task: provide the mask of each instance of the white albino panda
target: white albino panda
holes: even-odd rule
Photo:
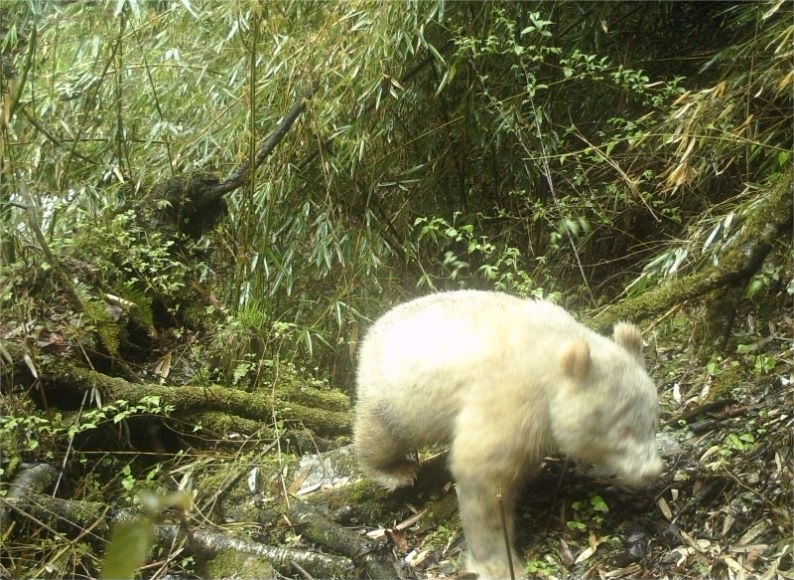
[[[450,468],[456,484],[463,527],[469,552],[467,567],[482,578],[510,578],[497,492],[501,494],[509,539],[513,540],[513,507],[522,483],[539,469],[544,455],[557,450],[577,459],[607,466],[631,484],[643,484],[657,477],[663,468],[655,444],[658,410],[657,390],[645,370],[640,332],[633,324],[617,323],[612,341],[586,328],[560,307],[544,301],[522,299],[498,292],[458,291],[425,296],[397,306],[378,319],[368,332],[360,348],[354,438],[359,461],[366,474],[389,490],[412,484],[417,464],[407,458],[409,452],[428,444],[450,444]],[[514,568],[521,571],[521,560],[512,554]]]

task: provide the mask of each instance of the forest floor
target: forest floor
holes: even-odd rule
[[[657,348],[651,375],[663,381],[659,387],[663,422],[658,438],[666,466],[662,478],[645,490],[629,489],[617,481],[600,478],[561,458],[549,458],[541,475],[528,484],[519,508],[518,541],[529,577],[564,578],[794,578],[794,533],[791,526],[794,509],[794,388],[792,381],[792,323],[786,316],[770,327],[770,339],[756,343],[741,335],[737,354],[701,365],[687,348]],[[425,527],[413,517],[428,508],[420,498],[410,498],[403,513],[392,514],[396,523],[386,536],[395,556],[417,577],[453,577],[460,573],[464,543],[454,517],[449,528],[435,524]],[[412,523],[405,529],[398,525],[403,519]]]
[[[65,397],[50,393],[45,413],[36,382],[27,390],[15,389],[3,398],[2,505],[4,555],[0,559],[0,577],[95,577],[101,572],[110,529],[129,510],[149,509],[155,547],[138,576],[145,578],[369,577],[432,578],[464,577],[464,548],[453,485],[442,453],[425,460],[414,487],[388,495],[361,477],[351,458],[348,436],[322,439],[290,424],[248,433],[243,422],[216,441],[205,428],[187,447],[172,450],[158,420],[170,415],[166,430],[179,426],[180,412],[156,397],[144,397],[127,405],[106,406],[98,426],[87,423],[92,413],[73,401],[68,411]],[[687,318],[665,323],[678,331],[661,334],[648,350],[649,370],[659,386],[662,415],[658,441],[666,466],[661,478],[646,489],[632,489],[561,457],[548,457],[542,473],[528,484],[519,506],[517,541],[524,563],[516,563],[516,576],[559,578],[733,578],[794,579],[794,406],[792,320],[784,314],[759,331],[749,316],[735,332],[733,352],[699,363],[686,336]],[[211,563],[230,550],[264,558],[274,567]],[[169,499],[154,509],[136,492],[146,488],[167,497],[168,492],[188,493],[191,501]],[[306,464],[334,456],[348,459],[316,481]],[[65,447],[67,431],[54,429],[58,416],[66,426],[77,411],[83,414],[72,425],[83,425]],[[53,332],[38,328],[39,343],[61,344]],[[0,328],[7,344],[12,328]],[[214,403],[222,391],[207,390]],[[190,434],[183,428],[180,443]],[[70,354],[61,348],[56,357]]]

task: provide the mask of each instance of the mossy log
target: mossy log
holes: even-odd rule
[[[375,542],[343,525],[336,522],[330,517],[324,514],[324,510],[318,510],[316,504],[297,501],[292,503],[290,514],[292,523],[298,527],[304,537],[313,543],[333,553],[349,557],[357,567],[364,570],[367,577],[385,580],[398,578],[393,568],[388,562],[386,558],[381,558]]]
[[[210,427],[228,427],[239,431],[245,426],[261,426],[272,423],[274,419],[301,426],[319,435],[331,436],[349,432],[351,425],[350,401],[346,394],[336,390],[324,390],[302,385],[297,381],[291,380],[278,384],[275,389],[265,389],[249,392],[219,385],[195,386],[176,386],[147,383],[133,383],[121,378],[112,377],[84,367],[72,360],[49,356],[36,358],[36,362],[40,383],[45,392],[74,395],[75,400],[80,400],[85,392],[97,388],[105,401],[122,400],[135,404],[146,397],[158,396],[163,405],[174,405],[180,420]]]
[[[616,321],[625,320],[640,321],[662,313],[686,301],[707,296],[710,310],[718,309],[719,297],[725,295],[727,300],[731,300],[729,311],[734,311],[737,291],[739,296],[758,269],[781,236],[790,236],[794,208],[791,201],[794,182],[794,169],[789,172],[770,185],[767,193],[748,214],[744,225],[721,257],[719,263],[706,270],[671,280],[657,289],[626,299],[591,318],[590,324],[598,330],[607,331]],[[717,342],[730,330],[732,319],[713,315],[714,323],[700,335],[700,342],[705,345]]]
[[[218,532],[207,531],[199,528],[188,528],[183,524],[155,523],[154,528],[154,545],[167,549],[177,543],[184,543],[192,553],[200,553],[205,556],[218,554],[230,550],[243,554],[249,554],[264,557],[285,575],[293,572],[292,563],[296,563],[311,574],[324,578],[347,578],[352,576],[353,564],[349,558],[337,555],[314,552],[307,550],[266,545]],[[42,523],[71,537],[78,538],[84,536],[89,529],[93,538],[108,538],[114,525],[143,517],[134,509],[112,510],[105,503],[57,498],[41,494],[32,494],[8,502],[8,506],[16,519],[29,520],[38,526]]]

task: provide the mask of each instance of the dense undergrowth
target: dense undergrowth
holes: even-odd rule
[[[227,472],[242,473],[261,459],[283,473],[255,492],[290,502],[286,471],[300,455],[339,446],[337,435],[310,433],[276,406],[259,422],[239,416],[234,424],[188,424],[177,401],[153,395],[134,400],[107,400],[99,386],[80,395],[46,388],[48,363],[65,359],[130,384],[234,389],[246,394],[273,393],[286,384],[309,391],[352,393],[356,346],[371,319],[397,301],[422,293],[459,288],[487,288],[554,300],[582,314],[648,293],[685,274],[710,271],[792,163],[792,19],[783,2],[737,3],[222,2],[206,4],[128,1],[99,3],[21,2],[0,5],[0,390],[2,576],[92,577],[100,573],[106,541],[85,528],[76,537],[14,512],[6,498],[29,466],[47,462],[60,474],[43,493],[124,508],[142,505],[140,490],[185,492],[192,498],[154,506],[154,521],[174,509],[197,525],[215,519],[216,491],[200,484],[200,473],[228,492]],[[791,236],[775,241],[760,268],[731,287],[735,323],[719,349],[704,348],[699,334],[720,292],[667,306],[643,324],[663,404],[669,468],[653,494],[638,501],[647,521],[633,531],[621,527],[631,517],[618,492],[594,493],[591,481],[551,463],[540,488],[566,483],[552,500],[530,490],[525,547],[531,574],[548,577],[616,571],[622,550],[630,554],[625,574],[792,577],[791,337],[794,332]],[[204,235],[191,237],[168,225],[174,199],[156,196],[170,179],[199,174],[220,181],[255,159],[260,144],[292,106],[305,101],[300,118],[240,189],[226,194]],[[461,547],[453,516],[424,529],[419,523],[387,545],[400,559],[425,546],[434,557],[410,561],[421,574],[453,573]],[[176,550],[155,554],[141,577],[206,574],[194,557]],[[246,511],[245,534],[291,546],[312,547],[283,517],[270,527]]]

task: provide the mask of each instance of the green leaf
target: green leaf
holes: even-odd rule
[[[590,500],[591,506],[596,512],[600,512],[605,513],[609,511],[609,507],[602,497],[595,494]]]
[[[117,523],[114,528],[103,561],[101,578],[117,578],[130,579],[134,578],[136,572],[144,562],[151,548],[154,532],[153,522],[147,518],[139,518],[133,521]]]
[[[744,443],[740,438],[740,437],[733,433],[730,433],[725,440],[726,445],[730,448],[738,451],[742,451],[747,447]]]

